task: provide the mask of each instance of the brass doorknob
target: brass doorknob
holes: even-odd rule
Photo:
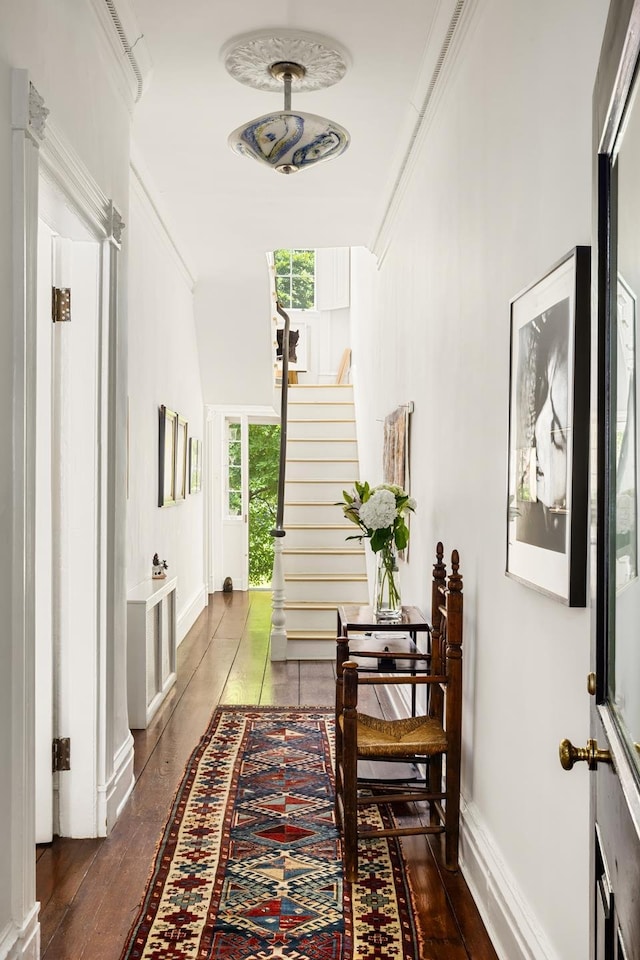
[[[599,750],[596,739],[588,739],[586,748],[577,748],[567,739],[563,739],[559,746],[559,754],[560,762],[563,768],[568,771],[573,768],[574,763],[581,761],[586,761],[590,770],[595,770],[599,762],[611,763],[611,756],[608,750]]]

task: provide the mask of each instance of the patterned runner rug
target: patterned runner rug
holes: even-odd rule
[[[189,760],[167,823],[140,911],[120,960],[375,960],[419,960],[420,955],[404,864],[397,838],[381,838],[361,844],[360,882],[343,886],[340,843],[333,812],[333,715],[313,708],[255,708],[225,706],[217,708],[207,731]],[[372,806],[370,816],[379,816]]]

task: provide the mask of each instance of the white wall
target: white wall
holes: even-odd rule
[[[169,563],[169,574],[178,577],[178,636],[182,638],[206,602],[204,559],[204,507],[208,478],[203,472],[203,490],[171,506],[158,508],[158,409],[162,403],[187,420],[189,437],[204,440],[203,403],[193,309],[193,280],[186,271],[138,179],[133,175],[130,215],[129,304],[129,486],[127,548],[127,590],[151,576],[151,560],[155,552]]]
[[[273,405],[273,384],[269,278],[266,255],[238,251],[238,270],[232,274],[219,274],[214,271],[197,284],[195,297],[197,330],[203,392],[205,403],[248,406]]]
[[[500,941],[503,960],[524,956],[567,960],[588,955],[588,771],[578,768],[568,777],[558,763],[558,743],[564,736],[584,743],[589,730],[589,706],[585,683],[589,665],[589,611],[568,608],[504,577],[509,357],[509,300],[575,245],[591,243],[591,97],[607,5],[593,0],[522,2],[490,0],[478,4],[461,52],[425,138],[392,229],[392,240],[378,274],[365,250],[354,253],[352,324],[359,437],[363,476],[373,482],[381,480],[381,424],[377,422],[401,402],[415,400],[411,439],[412,494],[418,499],[409,563],[403,570],[403,598],[428,610],[430,573],[436,539],[460,550],[465,587],[464,816],[462,855],[486,919]]]

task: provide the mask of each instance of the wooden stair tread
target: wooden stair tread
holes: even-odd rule
[[[338,573],[301,573],[299,574],[285,574],[284,581],[309,582],[315,582],[320,581],[324,582],[331,581],[350,582],[354,581],[359,582],[364,582],[368,580],[366,574]]]
[[[336,507],[341,505],[333,501],[317,500],[285,500],[285,506],[298,506],[315,507],[317,506],[322,507],[327,506]]]
[[[335,642],[336,638],[335,631],[315,630],[287,630],[287,638],[290,640],[311,640],[330,641]]]
[[[303,547],[301,548],[283,548],[282,554],[308,555],[320,555],[325,556],[338,555],[361,556],[365,552],[363,547],[357,548],[308,548]]]
[[[353,524],[318,524],[311,523],[309,524],[286,524],[285,529],[288,530],[313,530],[311,529],[322,530],[336,529],[347,530],[353,530]]]
[[[332,610],[337,612],[337,607],[343,603],[342,601],[338,601],[334,602],[330,601],[285,601],[284,606],[284,610],[318,610],[322,611],[327,610]]]
[[[338,479],[322,477],[315,478],[303,478],[293,479],[287,476],[286,481],[286,485],[294,483],[328,483],[344,485],[345,484],[354,484],[354,477],[348,478]]]

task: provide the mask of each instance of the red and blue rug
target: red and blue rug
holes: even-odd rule
[[[340,841],[336,828],[333,807],[333,714],[309,708],[255,708],[224,706],[216,710],[206,733],[190,758],[172,807],[140,911],[120,960],[420,960],[408,883],[398,840],[382,837],[361,845],[359,883],[343,884]],[[380,816],[373,806],[368,816]]]

